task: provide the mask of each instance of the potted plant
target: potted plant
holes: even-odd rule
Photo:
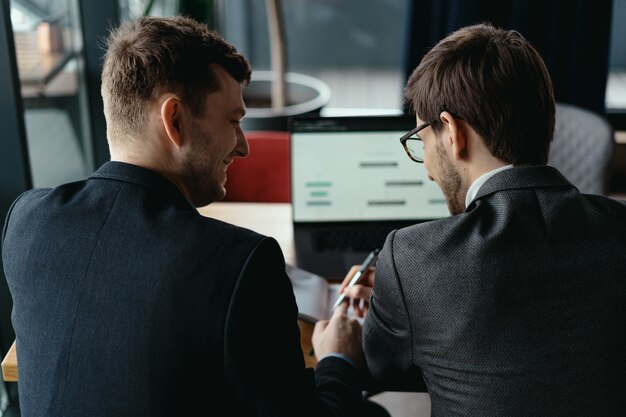
[[[330,88],[320,80],[303,74],[286,72],[286,58],[285,31],[281,5],[281,0],[265,0],[270,41],[271,71],[253,71],[251,84],[244,90],[244,98],[248,111],[243,125],[246,130],[265,130],[284,131],[288,130],[288,119],[294,116],[318,113],[321,109],[330,99]]]

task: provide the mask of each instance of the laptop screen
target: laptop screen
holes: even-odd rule
[[[378,116],[374,117],[336,117],[296,118],[291,121],[291,171],[293,222],[430,220],[448,216],[449,212],[442,192],[436,184],[428,179],[424,166],[409,159],[399,141],[400,137],[415,126],[415,118],[403,116]]]

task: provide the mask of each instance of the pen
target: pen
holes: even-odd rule
[[[370,267],[376,262],[380,249],[377,248],[370,252],[361,265],[358,271],[350,281],[346,288],[351,287],[358,283],[360,279],[367,270]],[[336,301],[332,307],[332,311],[333,310],[342,303],[345,298],[345,292],[340,294]]]

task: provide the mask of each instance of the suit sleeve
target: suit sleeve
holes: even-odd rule
[[[242,401],[251,402],[253,409],[251,413],[258,416],[327,416],[352,415],[361,398],[361,390],[359,372],[346,362],[336,358],[327,358],[321,361],[316,372],[305,367],[297,321],[297,308],[290,280],[286,274],[282,252],[274,239],[266,238],[252,252],[242,270],[229,310],[225,338],[225,357],[231,380],[238,388]]]
[[[421,372],[418,367],[414,365],[411,322],[408,314],[406,305],[407,301],[396,268],[394,260],[394,242],[396,230],[389,235],[377,261],[374,289],[370,301],[370,307],[364,323],[364,350],[371,379],[368,389],[375,391],[387,390],[394,391],[426,391]]]

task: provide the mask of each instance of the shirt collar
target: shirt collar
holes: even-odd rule
[[[513,167],[514,165],[510,164],[505,166],[497,168],[491,171],[485,173],[476,179],[470,186],[467,192],[465,200],[465,207],[468,207],[472,201],[476,196],[482,185],[490,178],[497,173]]]

